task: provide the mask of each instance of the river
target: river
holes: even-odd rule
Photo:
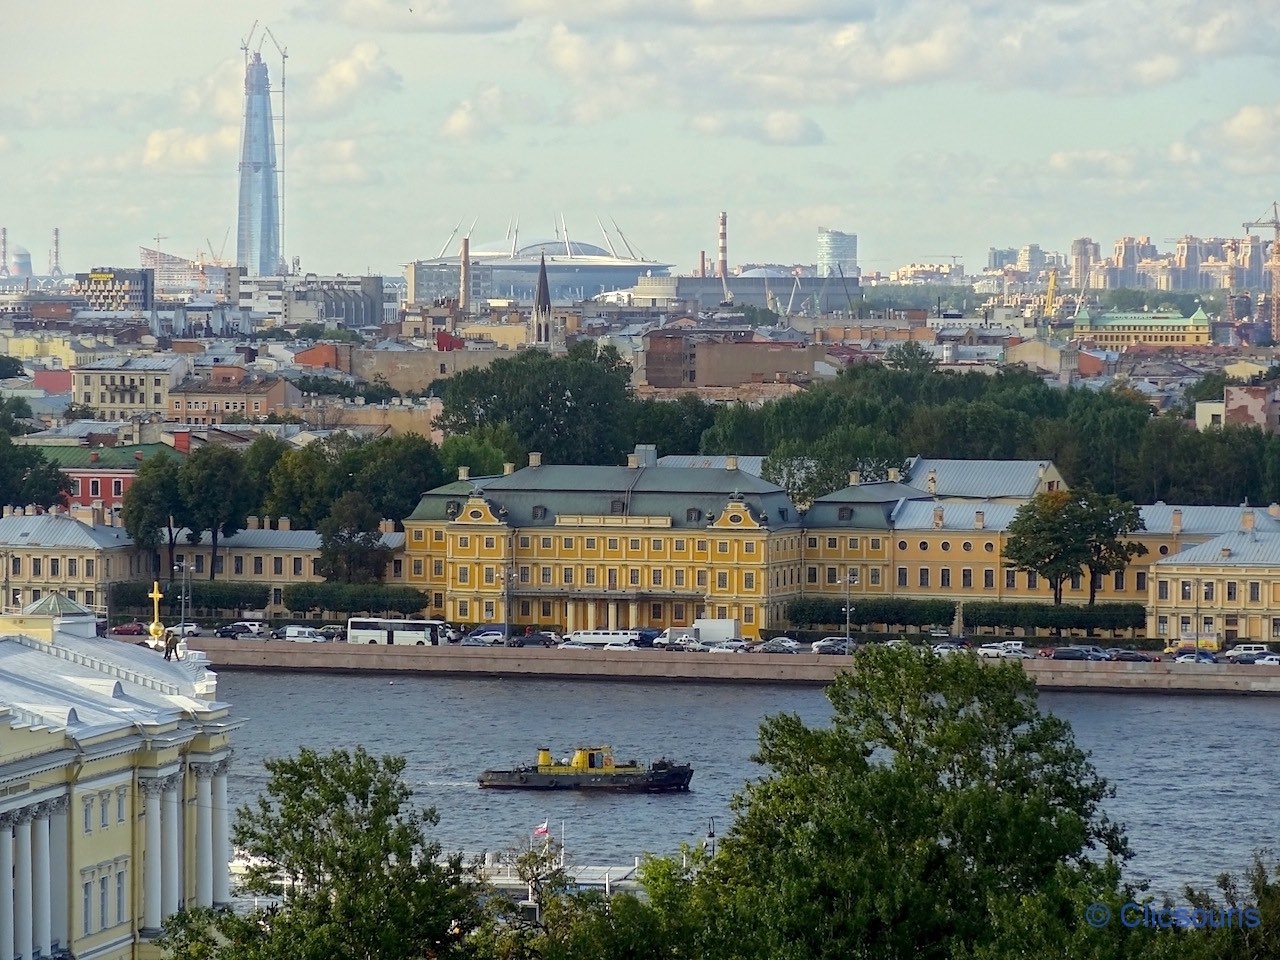
[[[827,722],[831,710],[821,688],[783,686],[411,677],[223,671],[218,694],[249,722],[236,735],[230,800],[237,806],[257,795],[268,781],[262,761],[306,746],[323,751],[362,745],[371,752],[404,755],[407,779],[420,803],[437,807],[441,820],[435,834],[447,850],[504,850],[527,843],[532,829],[546,820],[557,837],[563,833],[570,860],[601,865],[628,863],[641,853],[674,854],[682,842],[701,843],[713,818],[721,835],[730,823],[729,798],[761,769],[750,761],[760,720],[769,713],[794,712],[813,725]],[[1179,895],[1184,884],[1209,885],[1221,871],[1241,872],[1257,848],[1274,847],[1280,823],[1274,788],[1280,777],[1280,699],[1058,693],[1041,695],[1041,707],[1071,722],[1077,740],[1117,791],[1105,812],[1125,825],[1135,855],[1126,868],[1127,879],[1150,881],[1153,891]],[[537,746],[548,745],[559,757],[577,743],[609,743],[620,759],[648,760],[660,755],[692,763],[696,771],[689,793],[663,796],[479,791],[474,782],[478,771],[533,761]]]

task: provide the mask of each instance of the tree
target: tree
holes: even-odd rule
[[[320,573],[326,580],[347,583],[364,583],[381,581],[392,550],[383,544],[379,525],[381,517],[364,496],[354,491],[345,494],[335,502],[328,516],[319,525],[321,543],[319,563]]]
[[[230,536],[242,528],[252,504],[253,488],[246,480],[242,456],[236,451],[222,445],[207,445],[195,451],[179,469],[179,485],[190,530],[189,537],[192,543],[198,542],[203,531],[209,530],[211,539],[210,581],[216,577],[219,536]]]
[[[700,398],[695,394],[686,393],[674,400],[640,400],[633,403],[632,441],[656,445],[659,456],[683,454],[689,455],[698,454],[703,434],[714,424],[716,413],[715,405]]]
[[[1087,486],[1074,492],[1080,515],[1081,528],[1086,539],[1088,555],[1085,565],[1089,575],[1089,606],[1095,606],[1097,582],[1104,575],[1125,570],[1133,558],[1145,555],[1148,551],[1145,545],[1125,538],[1146,528],[1138,507],[1114,495],[1100,494]]]
[[[121,518],[129,535],[140,548],[158,551],[163,541],[168,547],[168,566],[171,570],[175,563],[175,550],[179,530],[186,522],[186,506],[180,483],[180,468],[176,457],[157,455],[144,460],[123,498]]]
[[[32,411],[27,400],[21,397],[0,398],[0,434],[11,436],[27,433],[31,431],[30,427],[17,422],[21,420],[28,420],[32,418]]]
[[[1061,604],[1063,584],[1067,578],[1079,572],[1090,558],[1088,537],[1081,525],[1082,520],[1076,498],[1066,490],[1055,490],[1038,494],[1018,509],[1013,520],[1008,526],[1004,554],[1006,564],[1047,579],[1053,589],[1054,603]]]
[[[472,476],[492,476],[501,473],[504,463],[508,462],[503,451],[485,441],[477,438],[476,432],[447,436],[440,448],[440,459],[445,476],[456,475],[459,466],[467,466]]]
[[[96,419],[95,411],[89,406],[72,402],[64,410],[61,418],[67,421],[86,420]]]
[[[270,488],[270,475],[275,466],[290,448],[287,443],[268,433],[263,433],[258,435],[244,452],[243,459],[246,480],[253,486],[252,509],[255,513],[261,514]]]
[[[362,343],[363,339],[358,332],[342,328],[328,327],[322,323],[301,323],[296,329],[296,338],[302,340],[325,340],[339,342],[347,342],[357,344]]]
[[[0,355],[0,379],[6,379],[22,377],[26,375],[23,365],[20,359],[6,355]]]
[[[265,960],[286,956],[295,960],[463,958],[469,956],[464,940],[481,922],[480,889],[456,854],[441,860],[442,847],[428,837],[428,829],[439,823],[435,810],[410,807],[412,792],[402,779],[406,761],[398,756],[372,757],[362,748],[323,755],[304,748],[296,757],[266,760],[269,777],[265,795],[238,811],[233,841],[261,865],[251,868],[246,885],[252,893],[275,893],[283,899],[278,908],[252,910],[247,916],[201,911],[180,914],[167,925],[163,945],[174,956],[218,960]],[[282,892],[275,890],[277,876],[285,878]]]
[[[1068,949],[1043,953],[1009,950],[1020,938],[1068,945],[1102,937],[1083,923],[1083,905],[1096,901],[1120,905],[1130,892],[1119,887],[1119,862],[1128,855],[1123,833],[1100,810],[1112,792],[1074,742],[1066,722],[1038,711],[1034,684],[1016,664],[988,667],[971,657],[939,658],[912,650],[879,647],[860,652],[857,670],[840,674],[828,691],[834,715],[830,726],[809,727],[796,715],[769,716],[761,726],[758,760],[769,772],[732,801],[736,817],[717,854],[695,876],[692,886],[711,906],[701,914],[710,927],[703,956],[794,960],[857,957],[922,958],[1097,955]]]
[[[335,488],[359,489],[381,518],[401,520],[415,509],[424,491],[440,485],[445,477],[438,450],[434,444],[421,435],[412,433],[391,437],[383,437],[354,446],[343,455],[337,463]],[[349,485],[344,484],[345,477],[350,477]]]
[[[0,503],[17,506],[37,505],[46,507],[63,502],[65,497],[72,489],[70,479],[44,457],[38,448],[23,446],[15,446],[7,434],[0,432]]]
[[[885,364],[897,370],[916,375],[930,374],[936,370],[937,362],[929,350],[916,341],[909,340],[889,347],[885,352],[884,359]]]

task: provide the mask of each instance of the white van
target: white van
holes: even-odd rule
[[[327,642],[327,638],[314,628],[305,626],[287,626],[285,632],[284,638],[286,641],[301,642]]]

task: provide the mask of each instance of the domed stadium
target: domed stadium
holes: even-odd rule
[[[503,240],[470,244],[472,302],[502,300],[531,303],[544,257],[552,302],[571,303],[603,293],[633,287],[640,276],[669,276],[671,264],[650,260],[634,249],[619,229],[616,238],[605,232],[606,247],[574,239],[540,239],[520,241],[518,230]],[[454,255],[414,261],[405,268],[409,295],[414,302],[429,303],[459,295],[461,260],[460,251]],[[454,249],[461,243],[451,236],[444,247]]]

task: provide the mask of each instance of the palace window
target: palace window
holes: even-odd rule
[[[900,587],[908,587],[908,569],[905,567],[897,567],[897,585]]]

